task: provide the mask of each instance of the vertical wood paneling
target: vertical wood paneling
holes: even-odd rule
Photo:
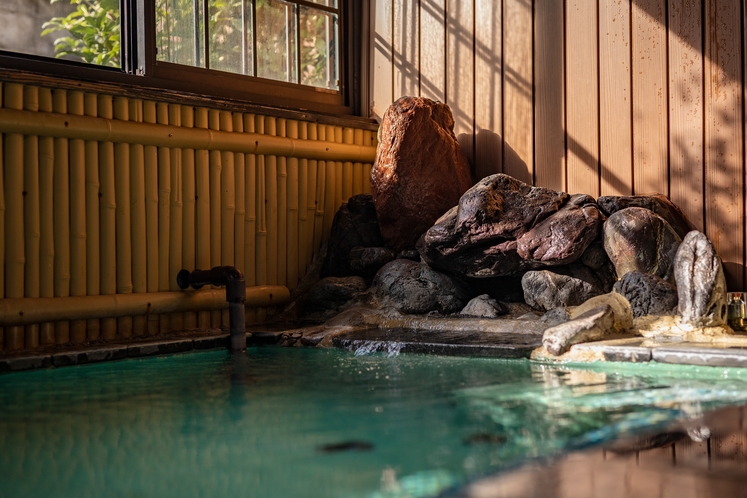
[[[633,179],[632,134],[631,52],[630,17],[630,0],[601,0],[599,4],[599,47],[600,151],[600,172],[601,178],[600,195],[628,195],[632,193]]]
[[[440,101],[446,101],[446,0],[420,0],[420,34],[419,44],[421,48],[420,53],[420,96]],[[417,35],[413,32],[412,36]]]
[[[741,290],[744,286],[744,203],[743,198],[744,172],[743,158],[742,69],[740,4],[727,0],[706,0],[705,38],[705,87],[706,97],[705,120],[705,206],[707,235],[714,244],[724,263],[728,288]]]
[[[564,21],[563,2],[536,2],[535,7],[535,56],[534,60],[535,116],[535,180],[537,185],[558,190],[565,190],[566,165],[565,150],[565,122],[564,41]]]
[[[566,59],[567,75],[567,137],[568,145],[567,168],[567,191],[572,194],[584,193],[596,196],[599,191],[599,124],[597,30],[597,3],[592,0],[569,0],[566,5],[567,35]]]
[[[533,54],[533,20],[532,3],[526,0],[504,0],[503,5],[504,26],[508,28],[503,30],[503,50],[504,132],[503,172],[527,183],[533,183],[534,172],[533,135]],[[589,28],[585,25],[584,30]]]
[[[420,51],[418,34],[419,16],[418,2],[411,0],[393,0],[393,96],[394,100],[402,96],[413,96],[419,93],[419,55]]]
[[[502,51],[502,1],[488,0],[475,0],[475,158],[474,163],[475,181],[503,171],[502,139],[503,107],[503,83],[502,74],[503,70]]]
[[[451,108],[455,123],[454,131],[463,153],[472,166],[473,177],[474,175],[474,9],[473,0],[450,0],[447,5],[447,57],[446,61],[447,83],[446,102]]]
[[[637,0],[633,2],[632,23],[633,112],[634,184],[634,194],[660,193],[668,196],[667,77],[667,63],[666,0]]]
[[[374,11],[371,16],[374,21],[373,38],[373,67],[372,73],[373,101],[371,105],[371,115],[380,119],[393,100],[393,70],[392,66],[393,60],[393,38],[392,15],[392,4],[389,0],[372,2],[371,7]]]

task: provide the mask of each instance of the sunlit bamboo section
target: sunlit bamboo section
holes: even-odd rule
[[[183,330],[228,326],[223,290],[210,288],[182,293],[174,280],[179,269],[205,269],[218,265],[236,265],[244,274],[249,292],[247,323],[262,321],[288,300],[288,290],[297,286],[329,232],[335,212],[351,196],[370,191],[368,178],[375,151],[372,131],[290,119],[106,95],[2,82],[0,86],[0,254],[4,263],[0,266],[0,352],[47,345],[133,338]]]

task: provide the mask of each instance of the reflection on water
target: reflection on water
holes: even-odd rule
[[[528,361],[376,354],[357,357],[345,351],[265,347],[249,349],[244,356],[216,351],[22,373],[0,376],[0,496],[229,496],[433,496],[472,477],[520,464],[528,459],[551,456],[572,448],[584,448],[624,435],[663,426],[676,419],[690,419],[718,406],[747,403],[747,373],[736,370],[654,365],[583,368],[532,365]]]

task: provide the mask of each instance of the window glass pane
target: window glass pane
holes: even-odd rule
[[[210,38],[209,55],[210,61],[209,68],[236,73],[246,73],[246,47],[244,34],[246,29],[246,19],[244,2],[240,0],[209,0],[209,30]]]
[[[157,60],[199,67],[205,67],[204,5],[202,0],[156,0],[156,34]]]
[[[300,36],[301,56],[300,67],[302,84],[337,90],[339,89],[337,26],[337,16],[320,10],[306,7],[300,7]]]
[[[120,67],[120,33],[118,0],[61,0],[50,3],[50,0],[1,0],[0,5],[0,50],[79,61],[106,66]]]
[[[257,76],[277,80],[297,83],[296,35],[296,4],[279,0],[256,0],[257,57]]]
[[[314,3],[331,7],[336,8],[337,8],[338,4],[337,0],[308,0]]]

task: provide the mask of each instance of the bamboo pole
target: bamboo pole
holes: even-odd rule
[[[234,179],[235,177],[235,206],[234,229],[234,265],[246,276],[246,266],[244,249],[245,243],[246,190],[245,192],[246,160],[245,154],[236,152],[235,157]],[[243,133],[243,116],[240,112],[233,115],[233,128],[235,133]]]
[[[147,145],[144,149],[145,188],[146,232],[146,251],[147,279],[146,284],[147,292],[151,293],[159,291],[159,188],[158,177],[159,173],[158,150],[157,146]],[[143,122],[148,123],[157,123],[157,110],[155,101],[144,101],[143,106]],[[157,335],[159,331],[159,317],[155,315],[149,315],[147,321],[147,332],[149,336]]]
[[[119,143],[136,143],[161,147],[202,149],[295,157],[331,161],[372,161],[375,155],[375,148],[335,143],[333,138],[328,144],[307,140],[299,140],[255,133],[236,134],[214,130],[192,129],[158,124],[154,125],[82,116],[72,116],[55,113],[40,116],[36,113],[5,108],[0,110],[0,132],[66,138],[78,138],[103,142],[112,141]]]
[[[278,279],[277,283],[281,285],[287,285],[287,258],[288,254],[287,239],[287,220],[288,216],[287,209],[288,204],[287,195],[287,158],[282,156],[278,158],[278,177],[277,181],[278,189],[278,226],[277,230],[278,238]],[[287,121],[284,119],[278,119],[277,131],[279,136],[285,136],[287,132]]]
[[[256,285],[257,281],[256,277],[257,217],[257,157],[253,154],[246,154],[246,161],[245,186],[245,243],[244,247],[245,273],[245,281],[248,286]],[[255,128],[255,116],[252,114],[243,114],[244,132],[254,133]],[[255,323],[257,320],[257,311],[253,310],[247,310],[246,317],[248,323]]]
[[[235,181],[235,154],[231,152],[221,151],[220,195],[221,257],[221,265],[233,266],[235,261],[234,253],[235,243],[235,235],[234,230],[236,206]],[[233,133],[233,121],[231,113],[227,111],[220,111],[219,116],[219,126],[221,131]],[[221,320],[221,328],[228,329],[230,325],[228,310],[223,310]]]
[[[210,197],[209,152],[205,149],[200,149],[195,152],[195,174],[196,180],[195,193],[196,197],[195,202],[196,213],[195,218],[195,228],[196,242],[195,263],[197,269],[207,269],[211,267],[210,246]],[[202,129],[207,129],[209,124],[208,109],[198,107],[195,111],[195,127]],[[200,311],[198,315],[198,328],[207,329],[211,327],[211,319],[210,312]]]
[[[167,147],[158,147],[158,183],[159,187],[158,194],[159,203],[158,253],[159,291],[164,292],[170,290],[169,273],[170,238],[171,202],[171,150]],[[164,125],[168,124],[168,103],[157,103],[157,123]],[[159,331],[166,334],[169,330],[170,322],[168,317],[159,317]]]
[[[367,194],[371,194],[371,175],[373,158],[371,161],[372,162],[364,163],[363,172],[363,193]],[[377,141],[375,132],[365,132],[364,135],[364,147],[373,148],[375,151],[376,147]]]
[[[111,318],[133,316],[145,316],[149,314],[179,313],[195,309],[210,310],[220,310],[228,308],[224,288],[191,291],[118,294],[94,296],[78,296],[43,298],[7,298],[0,301],[0,325],[20,326],[43,321],[72,320],[82,320],[88,318]],[[290,298],[288,288],[281,286],[255,286],[246,288],[246,307],[276,306],[288,303]]]
[[[54,297],[54,207],[53,203],[54,167],[54,139],[50,137],[39,137],[39,183],[40,229],[40,297]],[[52,322],[40,323],[39,339],[40,345],[54,344],[55,340],[54,326]],[[39,111],[48,113],[53,111],[53,101],[51,88],[39,88]]]
[[[358,195],[364,193],[363,186],[363,162],[353,162],[353,195]],[[357,145],[363,145],[364,137],[363,139],[364,131],[360,129],[354,129],[354,143]]]
[[[299,279],[299,162],[298,158],[289,158],[287,161],[287,213],[287,271],[286,285],[292,290],[297,286]],[[290,138],[298,139],[299,133],[299,122],[292,120],[287,122],[287,134]]]
[[[25,256],[24,281],[25,285],[24,296],[31,298],[40,298],[40,243],[41,239],[40,216],[39,169],[39,139],[35,136],[25,136],[24,141],[24,147],[23,156],[24,160],[23,183],[24,196],[23,211],[25,230]],[[23,109],[34,112],[39,112],[39,95],[38,88],[33,86],[24,86]],[[25,326],[24,348],[35,348],[39,346],[39,324]]]
[[[342,202],[346,204],[353,195],[354,189],[353,167],[353,163],[349,161],[342,162]],[[346,144],[354,144],[354,132],[352,128],[344,128],[342,131],[342,141]]]
[[[170,290],[175,291],[179,290],[175,277],[182,268],[183,230],[183,205],[182,148],[176,148],[171,150],[171,199],[170,222],[169,270],[168,274]],[[181,126],[181,106],[177,104],[169,104],[169,125]],[[170,315],[170,330],[184,330],[183,317],[181,313]]]
[[[100,291],[102,295],[112,295],[116,293],[116,265],[117,257],[116,234],[116,207],[114,143],[107,141],[99,144],[99,170],[101,186],[101,196],[99,200],[100,214],[100,242],[101,278]],[[108,121],[113,118],[113,97],[103,95],[98,97],[98,115]],[[115,318],[106,318],[101,320],[101,337],[105,340],[112,340],[116,337],[117,329],[117,322]]]
[[[314,254],[320,250],[324,232],[324,218],[327,190],[327,174],[326,161],[318,161],[317,166],[317,175],[315,195],[314,239]],[[326,126],[322,125],[317,125],[317,140],[321,141],[325,141],[326,135]]]
[[[7,208],[5,212],[5,287],[4,294],[6,298],[19,298],[24,296],[25,251],[24,230],[24,202],[23,198],[24,184],[24,135],[9,132],[5,137],[4,159],[5,167],[5,176],[4,193]],[[19,84],[5,83],[4,88],[4,107],[14,109],[22,109],[24,88]],[[7,327],[5,331],[5,349],[10,350],[24,348],[24,327]]]
[[[86,288],[87,274],[87,257],[86,253],[87,239],[86,214],[86,183],[85,142],[81,139],[71,139],[69,143],[70,203],[70,272],[71,276],[70,287],[70,295],[75,296],[83,296],[87,294]],[[80,116],[85,114],[84,93],[77,91],[70,91],[68,95],[68,113]],[[77,344],[85,342],[87,335],[87,325],[85,320],[77,320],[70,323],[70,341]]]
[[[317,186],[318,164],[317,160],[309,159],[308,164],[307,201],[306,207],[307,215],[307,225],[305,235],[305,245],[307,248],[305,256],[305,264],[308,269],[312,261],[315,248],[314,243],[314,237],[316,218]],[[313,123],[307,123],[307,139],[316,141],[318,137],[317,130],[317,125]]]
[[[221,176],[223,167],[221,150],[210,150],[210,180],[209,184],[210,188],[210,259],[211,267],[217,266],[221,265],[222,249],[221,244],[222,240],[221,189]],[[216,110],[208,110],[208,125],[211,130],[220,130],[220,111]],[[213,311],[211,314],[211,327],[216,328],[220,328],[223,321],[222,313]]]
[[[256,196],[256,213],[257,217],[256,244],[256,259],[255,263],[256,283],[259,285],[266,285],[268,280],[267,273],[267,226],[268,222],[267,218],[266,169],[266,157],[260,154],[257,159]],[[261,116],[255,116],[255,132],[264,134],[265,130],[265,119]],[[266,310],[261,309],[257,311],[257,320],[261,322],[266,318]]]
[[[147,284],[147,238],[145,168],[145,155],[144,146],[140,144],[131,144],[130,149],[130,198],[132,269],[132,292],[137,293],[143,293],[148,291]],[[130,99],[129,104],[129,117],[131,121],[143,123],[144,119],[144,112],[143,101],[138,99]],[[148,334],[148,327],[146,317],[136,315],[133,319],[133,335],[138,336],[144,336]]]
[[[298,191],[299,195],[298,202],[298,241],[299,245],[298,256],[299,279],[305,275],[307,266],[306,261],[306,254],[309,249],[310,244],[307,244],[307,240],[306,235],[309,217],[307,209],[308,201],[308,181],[309,183],[308,159],[300,159],[298,171],[299,183]],[[307,139],[307,123],[299,122],[299,138],[303,139]]]
[[[344,201],[343,196],[343,161],[335,161],[335,203],[332,215],[332,219]],[[335,126],[334,129],[334,142],[339,144],[342,143],[342,128]]]
[[[183,183],[182,190],[182,267],[190,270],[195,269],[195,244],[196,240],[195,229],[195,150],[190,148],[182,150],[182,179]],[[181,126],[188,128],[194,128],[194,108],[190,106],[181,106]],[[192,330],[197,328],[197,312],[186,312],[184,316],[183,329]]]
[[[327,161],[325,165],[325,196],[323,205],[324,215],[324,226],[321,240],[326,241],[329,237],[338,199],[336,190],[337,182],[337,170],[335,161]],[[320,132],[323,127],[325,131],[324,137],[320,136],[319,140],[324,140],[328,142],[334,142],[335,127],[330,125],[320,126]]]
[[[100,238],[99,195],[100,191],[99,170],[99,147],[97,142],[89,140],[85,142],[85,193],[86,215],[86,289],[87,295],[100,295]],[[93,117],[97,116],[98,103],[96,94],[86,94],[84,100],[84,115]],[[100,319],[89,319],[86,326],[88,340],[97,340],[101,334]]]
[[[266,184],[265,193],[265,199],[267,223],[267,283],[270,285],[277,285],[278,281],[278,192],[277,157],[273,155],[265,157],[265,180]],[[276,135],[277,120],[273,117],[264,117],[266,133],[272,136]]]
[[[130,185],[130,146],[126,143],[115,143],[114,148],[115,176],[116,218],[116,232],[117,254],[116,270],[117,294],[131,294],[133,289],[132,276],[131,218]],[[126,97],[114,97],[114,118],[123,121],[129,121],[129,103]],[[130,338],[133,334],[133,321],[131,316],[124,316],[117,319],[117,327],[119,336],[123,338]]]
[[[55,252],[54,273],[55,297],[65,297],[70,295],[70,260],[70,231],[69,166],[69,142],[67,138],[54,138],[54,182],[53,186],[54,224],[54,248]],[[56,114],[67,114],[67,92],[63,90],[53,90],[53,108]],[[70,323],[67,321],[55,322],[55,340],[57,344],[68,343],[70,339]]]

